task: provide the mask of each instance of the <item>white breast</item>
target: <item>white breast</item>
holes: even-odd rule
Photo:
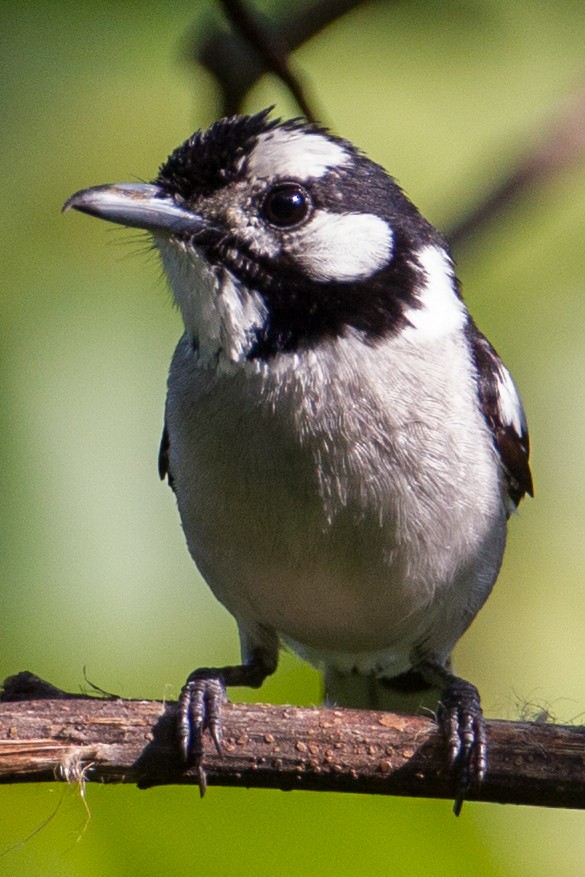
[[[182,521],[190,551],[211,588],[244,628],[260,624],[273,629],[307,659],[348,669],[352,666],[398,673],[409,667],[409,654],[418,647],[445,658],[490,592],[499,568],[505,541],[505,517],[499,466],[486,425],[478,409],[463,333],[428,339],[422,347],[400,336],[373,346],[352,335],[320,346],[317,351],[279,356],[269,364],[246,363],[231,371],[205,368],[186,339],[179,344],[171,367],[167,415],[170,438],[170,459]]]

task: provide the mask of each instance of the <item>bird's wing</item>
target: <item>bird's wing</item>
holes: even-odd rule
[[[174,492],[174,482],[169,463],[169,455],[170,441],[168,429],[165,422],[163,429],[158,457],[158,471],[160,479],[164,480],[166,476],[169,485]]]
[[[529,438],[526,420],[520,397],[510,374],[489,341],[482,334],[471,321],[467,330],[476,371],[478,392],[481,409],[489,427],[505,473],[509,497],[516,508],[525,494],[533,495],[533,485],[529,462]]]

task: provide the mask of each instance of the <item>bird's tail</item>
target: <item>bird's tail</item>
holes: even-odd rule
[[[439,688],[429,685],[418,672],[411,670],[391,679],[380,678],[373,675],[363,675],[356,673],[345,674],[332,667],[326,667],[324,675],[325,687],[325,699],[327,704],[352,708],[402,712],[412,714],[417,713],[436,714],[441,692]]]

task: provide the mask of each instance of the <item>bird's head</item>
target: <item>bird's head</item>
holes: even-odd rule
[[[440,272],[447,283],[452,283],[451,269],[439,234],[421,215],[390,176],[347,141],[300,120],[271,120],[267,109],[257,115],[228,117],[193,135],[170,155],[151,184],[124,183],[94,187],[74,194],[64,205],[121,224],[148,230],[154,238],[187,329],[198,345],[212,352],[222,349],[231,359],[267,358],[283,351],[293,351],[355,331],[370,343],[413,324],[410,315],[424,307],[424,296],[434,271]]]

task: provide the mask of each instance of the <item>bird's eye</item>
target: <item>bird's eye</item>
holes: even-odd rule
[[[297,184],[291,183],[284,183],[275,186],[269,190],[264,199],[262,207],[262,211],[265,217],[270,223],[279,227],[290,227],[300,224],[308,215],[311,207],[309,197],[305,190]]]

